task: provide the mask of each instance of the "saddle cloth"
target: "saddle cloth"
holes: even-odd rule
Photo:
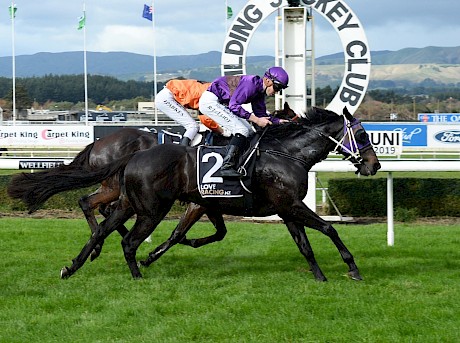
[[[215,176],[216,173],[222,165],[223,159],[226,153],[226,147],[216,146],[198,146],[197,153],[197,181],[200,194],[203,198],[212,197],[241,197],[245,194],[243,188],[239,179],[225,179],[219,176]]]
[[[176,144],[180,144],[181,138],[182,140],[182,135],[170,132],[165,130],[160,130],[162,131],[158,132],[158,143],[161,144],[172,144],[170,143]]]

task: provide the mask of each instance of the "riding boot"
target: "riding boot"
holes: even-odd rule
[[[191,141],[191,139],[185,136],[183,136],[180,142],[180,145],[187,146],[189,146]]]
[[[227,153],[223,160],[223,163],[220,169],[220,176],[226,178],[239,178],[244,176],[236,170],[236,166],[239,160],[240,155],[246,142],[246,138],[240,134],[236,134],[231,140],[227,148]]]

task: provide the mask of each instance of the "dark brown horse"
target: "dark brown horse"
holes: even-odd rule
[[[22,173],[14,176],[8,188],[9,197],[20,199],[25,203],[30,213],[36,212],[52,195],[68,190],[72,182],[59,188],[46,186],[57,177],[70,174],[75,175],[79,174],[83,175],[89,172],[98,170],[103,166],[132,153],[158,145],[158,134],[134,128],[123,128],[86,146],[73,160],[69,165],[62,165],[56,168],[34,173]],[[95,210],[99,208],[101,214],[106,214],[107,205],[118,199],[120,192],[118,176],[111,176],[101,182],[100,187],[94,192],[79,199],[79,205],[84,214],[92,233],[96,231],[98,224],[95,215]],[[91,257],[91,261],[100,254],[101,246],[97,246]],[[122,237],[129,231],[122,225],[117,229]]]
[[[330,152],[335,150],[345,156],[351,155],[359,173],[366,176],[375,174],[381,165],[361,124],[346,111],[347,119],[332,112],[316,108],[294,123],[268,127],[260,142],[252,183],[253,215],[262,216],[277,214],[282,218],[299,249],[306,259],[316,279],[323,281],[327,280],[316,261],[305,231],[305,227],[316,229],[329,237],[338,249],[344,262],[348,265],[348,276],[359,281],[361,276],[350,252],[342,241],[334,228],[306,206],[302,201],[306,195],[308,172],[312,166],[326,158]],[[134,213],[138,217],[130,232],[123,238],[122,242],[125,258],[134,278],[142,277],[136,259],[137,248],[165,217],[176,200],[194,203],[198,205],[191,205],[169,239],[154,250],[142,264],[147,266],[157,259],[173,245],[184,241],[187,232],[193,224],[204,212],[217,214],[246,215],[245,203],[238,198],[202,198],[197,185],[197,153],[195,148],[187,148],[175,145],[164,145],[140,152],[115,162],[97,173],[89,174],[83,183],[94,182],[109,175],[114,175],[123,170],[122,176],[123,184],[122,193],[115,209],[108,218],[103,221],[97,231],[86,244],[79,255],[74,259],[71,267],[64,267],[61,271],[61,277],[65,278],[70,276],[82,266],[95,246],[100,243],[120,225],[126,222]],[[217,230],[223,229],[218,225]]]

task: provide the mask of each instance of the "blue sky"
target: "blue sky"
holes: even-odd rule
[[[154,38],[157,56],[198,54],[214,50],[221,51],[225,35],[225,0],[158,0],[154,1],[156,25],[155,36],[150,22],[141,17],[144,1],[134,0],[86,0],[87,23],[86,28],[86,46],[88,51],[122,51],[152,55]],[[372,50],[396,50],[407,47],[444,46],[460,46],[460,26],[458,17],[460,12],[460,1],[454,0],[338,0],[346,3],[360,20]],[[15,55],[28,55],[41,52],[83,51],[83,33],[76,29],[78,18],[82,13],[83,1],[41,0],[17,0],[17,15],[15,21]],[[341,44],[337,34],[327,21],[318,14],[315,27],[316,37],[316,57],[342,51]],[[255,33],[248,50],[248,55],[274,55],[274,17],[264,21]],[[11,21],[8,14],[9,1],[2,1],[0,12],[0,56],[12,56],[12,40]],[[246,4],[248,0],[228,0],[228,4],[236,14]]]

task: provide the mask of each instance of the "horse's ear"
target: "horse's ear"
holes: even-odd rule
[[[350,122],[353,118],[353,115],[349,112],[348,108],[345,106],[343,110],[343,114]]]

